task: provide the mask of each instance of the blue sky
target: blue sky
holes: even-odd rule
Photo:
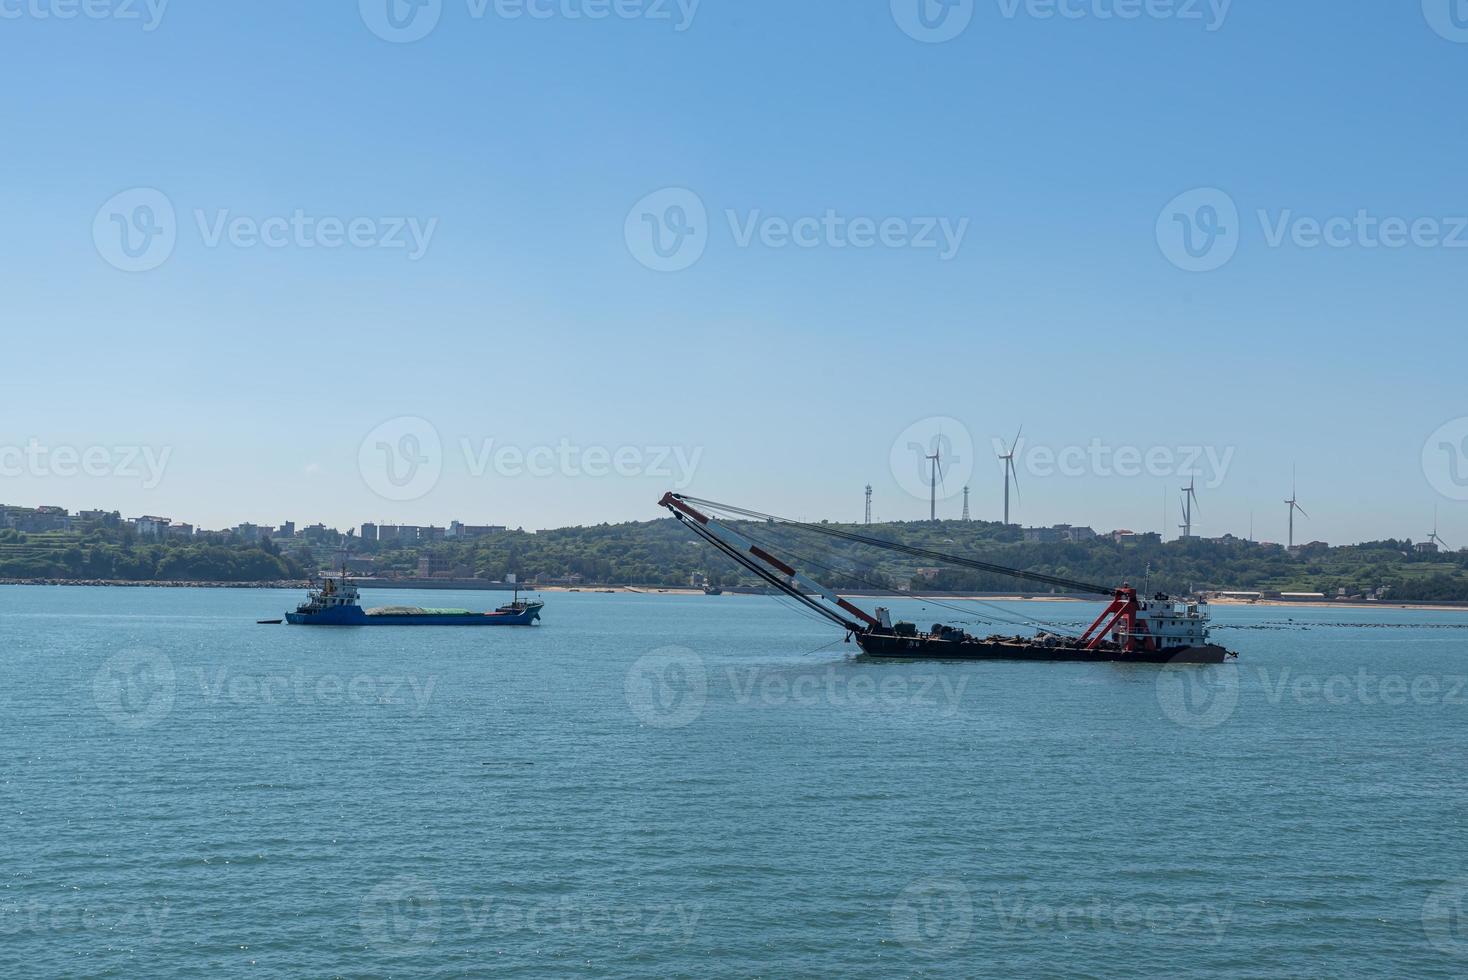
[[[1467,462],[1439,447],[1468,435],[1462,290],[1468,265],[1462,89],[1468,74],[1468,5],[1420,4],[1137,2],[1064,2],[967,1],[948,13],[926,0],[939,43],[924,41],[915,1],[629,0],[599,20],[596,0],[536,0],[537,18],[467,0],[440,0],[430,32],[410,44],[392,41],[383,0],[230,4],[93,0],[95,17],[62,18],[69,0],[4,0],[0,5],[5,177],[3,446],[107,451],[94,476],[0,452],[0,501],[157,513],[209,526],[290,520],[504,523],[531,528],[649,518],[668,485],[793,516],[859,519],[863,485],[873,483],[879,518],[918,519],[928,508],[892,448],[915,423],[950,441],[943,513],[957,517],[966,476],[976,517],[1000,516],[1003,475],[990,444],[1026,426],[1017,523],[1081,523],[1178,533],[1177,495],[1192,446],[1228,463],[1200,473],[1200,532],[1282,539],[1292,466],[1310,517],[1299,535],[1333,542],[1428,533],[1436,506],[1444,539],[1468,545]],[[1068,475],[1047,471],[1043,455],[1096,446],[1172,457],[1132,477],[1088,461]],[[158,480],[124,464],[128,446],[167,460]],[[493,452],[556,453],[541,476]],[[1392,218],[1411,230],[1397,247],[1373,246]],[[430,476],[405,487],[380,478],[389,465]],[[621,449],[624,475],[585,475]],[[1336,245],[1314,244],[1311,222],[1331,222]],[[123,230],[149,269],[128,272]],[[654,230],[677,271],[655,269]],[[419,432],[426,419],[440,448],[401,439]]]

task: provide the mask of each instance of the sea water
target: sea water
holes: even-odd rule
[[[1075,664],[862,662],[838,630],[767,597],[553,594],[536,629],[320,628],[255,625],[300,601],[299,594],[267,591],[3,587],[0,598],[0,976],[975,976],[1468,975],[1468,842],[1468,613],[1379,609],[1218,607],[1216,639],[1242,654],[1236,665],[1177,668]],[[963,604],[964,613],[909,599],[895,604],[897,616],[991,632],[1008,620],[1084,626],[1101,607],[1074,603]],[[381,593],[381,602],[487,607],[494,594]]]

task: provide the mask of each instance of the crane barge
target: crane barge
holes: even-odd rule
[[[686,528],[772,588],[845,630],[868,657],[895,659],[1003,660],[1090,662],[1217,664],[1237,655],[1209,641],[1209,611],[1205,603],[1163,595],[1143,599],[1129,584],[1112,588],[892,542],[829,525],[805,523],[669,492],[660,501]],[[1095,595],[1109,600],[1106,609],[1081,636],[1070,636],[1044,631],[1034,636],[1001,636],[977,637],[955,627],[936,624],[924,633],[913,623],[891,621],[889,610],[880,607],[871,615],[800,571],[730,524],[697,509],[703,507],[749,520],[783,525],[916,558],[1013,577],[1073,593]]]

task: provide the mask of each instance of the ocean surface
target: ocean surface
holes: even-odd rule
[[[539,629],[320,629],[254,625],[300,601],[289,592],[0,587],[0,977],[397,976],[602,977],[1468,976],[1468,613],[1424,611],[1218,607],[1218,639],[1242,654],[1237,666],[1174,668],[1043,664],[875,664],[858,661],[838,634],[767,597],[552,594]],[[1078,624],[1098,607],[1069,603],[973,605],[967,617],[908,600],[895,611],[920,622],[1031,619]],[[368,593],[369,604],[497,605],[499,594]]]

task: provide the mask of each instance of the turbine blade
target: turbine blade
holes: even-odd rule
[[[1015,438],[1011,445],[1010,450],[1011,456],[1017,447],[1017,444],[1023,432],[1023,425],[1021,425],[1018,430]]]

